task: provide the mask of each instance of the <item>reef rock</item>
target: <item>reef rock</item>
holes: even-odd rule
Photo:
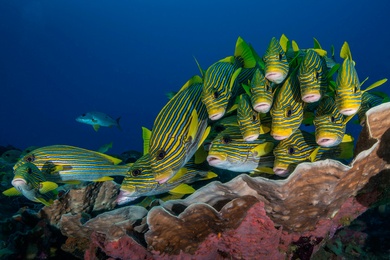
[[[108,257],[127,259],[188,259],[278,259],[293,258],[307,259],[323,245],[341,227],[347,225],[376,201],[388,184],[381,185],[381,178],[388,178],[390,163],[390,103],[386,103],[369,110],[367,114],[367,123],[357,143],[355,159],[348,166],[333,160],[327,160],[300,164],[288,178],[283,180],[272,180],[261,177],[251,177],[243,173],[227,183],[212,182],[185,199],[169,201],[154,207],[148,212],[143,208],[132,206],[118,209],[92,217],[83,215],[82,212],[95,212],[96,205],[93,198],[98,198],[105,205],[99,209],[110,209],[115,206],[116,186],[104,189],[97,187],[69,194],[69,198],[61,201],[65,205],[55,204],[43,210],[51,217],[51,221],[59,225],[63,234],[68,237],[67,245],[85,252],[84,257],[88,259],[94,259],[103,254]],[[73,204],[77,210],[70,210],[69,202],[77,198],[79,192],[83,195]],[[84,240],[84,245],[79,244]]]

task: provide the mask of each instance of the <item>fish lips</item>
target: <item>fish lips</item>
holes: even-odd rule
[[[21,192],[26,189],[28,189],[27,181],[25,179],[16,177],[17,178],[14,178],[11,182],[11,183],[15,188]]]

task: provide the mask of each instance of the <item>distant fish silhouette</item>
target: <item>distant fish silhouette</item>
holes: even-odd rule
[[[108,127],[116,126],[117,127],[121,130],[121,128],[119,124],[120,118],[114,119],[108,115],[104,113],[94,111],[96,112],[87,112],[76,118],[76,121],[82,123],[92,125],[95,131],[99,131],[98,130],[101,126]]]

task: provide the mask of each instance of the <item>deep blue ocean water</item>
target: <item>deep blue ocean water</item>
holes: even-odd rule
[[[334,44],[337,58],[343,41],[348,41],[360,80],[370,77],[364,88],[381,78],[390,78],[390,66],[389,1],[277,1],[162,1],[140,0],[91,1],[69,0],[46,1],[32,0],[1,0],[0,8],[0,145],[11,145],[23,149],[31,145],[42,146],[57,144],[65,144],[94,149],[112,141],[113,149],[109,152],[118,153],[128,150],[142,150],[141,125],[151,128],[154,120],[160,110],[168,100],[165,94],[170,91],[176,91],[191,77],[199,72],[193,57],[195,56],[205,69],[213,63],[227,56],[233,55],[237,37],[241,36],[262,55],[272,37],[279,37],[283,33],[291,39],[295,39],[301,48],[312,47],[314,36],[319,40],[323,48],[328,49]],[[76,122],[75,118],[83,113],[94,110],[106,113],[115,118],[120,117],[123,131],[113,128],[102,128],[96,133],[91,126]],[[358,125],[349,125],[347,131],[357,136],[361,129]],[[377,89],[390,94],[389,82]]]

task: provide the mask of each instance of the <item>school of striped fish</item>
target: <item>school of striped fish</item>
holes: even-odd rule
[[[103,153],[107,148],[97,152],[67,145],[55,145],[38,148],[24,155],[14,166],[13,187],[3,192],[7,196],[24,195],[27,199],[47,205],[51,204],[58,194],[58,189],[67,185],[78,185],[90,181],[117,181],[121,183],[121,190],[117,199],[117,204],[124,204],[146,196],[152,196],[168,192],[179,197],[195,191],[189,184],[218,177],[212,170],[217,168],[234,172],[273,178],[287,178],[299,163],[316,161],[331,158],[347,163],[353,157],[354,139],[346,132],[348,123],[354,123],[351,119],[356,115],[360,126],[365,124],[365,112],[372,107],[388,101],[389,97],[382,92],[369,91],[385,83],[387,79],[379,80],[363,90],[362,85],[366,80],[360,82],[350,48],[346,41],[342,46],[340,52],[341,63],[336,62],[334,46],[327,53],[315,38],[312,48],[300,49],[297,43],[282,35],[279,40],[273,36],[263,56],[259,55],[251,45],[238,37],[233,55],[222,58],[204,70],[196,60],[201,74],[193,76],[176,92],[169,93],[169,100],[157,115],[151,130],[142,128],[144,147],[143,155],[133,163],[122,163],[120,159]],[[78,121],[93,125],[96,131],[100,122],[95,118],[90,119],[83,115]],[[101,126],[119,125],[119,119],[106,124]]]

